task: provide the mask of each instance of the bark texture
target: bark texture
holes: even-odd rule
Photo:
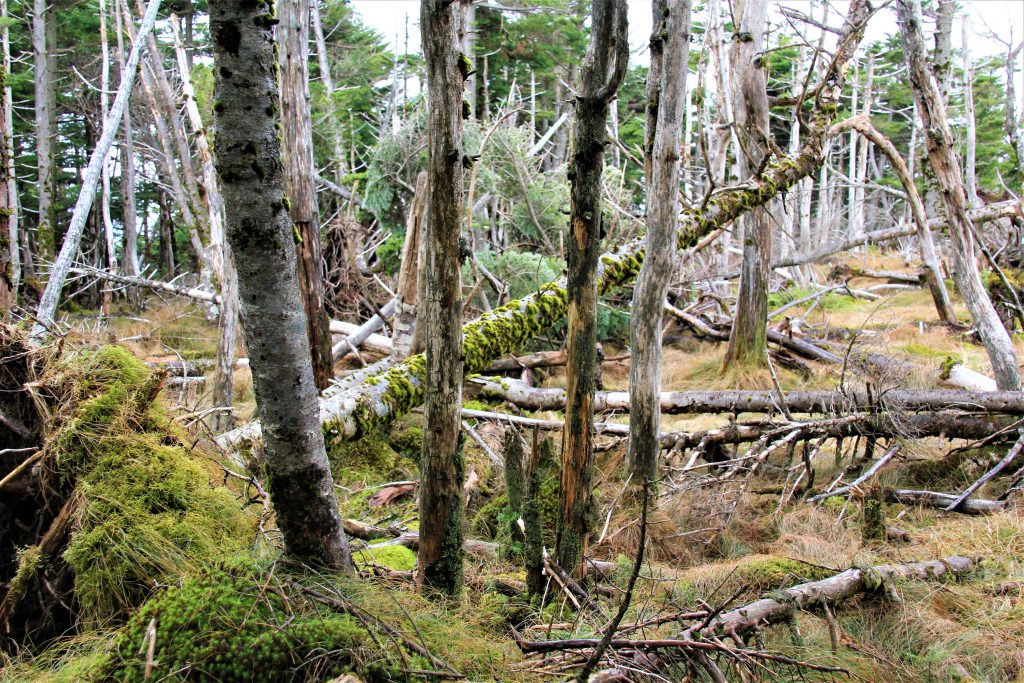
[[[653,0],[653,29],[650,42],[652,66],[657,61],[660,67],[650,69],[648,87],[648,105],[655,108],[656,116],[648,136],[653,139],[649,152],[646,250],[649,255],[641,267],[634,293],[630,324],[631,373],[630,378],[631,411],[627,466],[637,485],[658,480],[660,414],[658,398],[661,388],[662,347],[661,332],[665,297],[676,259],[675,229],[679,213],[680,144],[686,99],[691,5],[689,0]]]
[[[929,160],[948,217],[954,275],[957,285],[988,354],[998,386],[1002,390],[1021,391],[1020,372],[1010,336],[1003,326],[983,284],[974,256],[975,242],[969,216],[962,171],[954,146],[943,98],[929,67],[921,27],[921,0],[898,0],[897,10],[904,52],[908,65],[911,86],[921,115]]]
[[[215,58],[215,117],[217,129],[217,168],[222,184],[227,218],[226,235],[236,257],[241,309],[258,408],[266,437],[266,463],[270,494],[287,553],[294,558],[350,571],[351,559],[338,510],[318,416],[317,401],[297,275],[293,226],[286,207],[280,145],[277,129],[278,93],[274,48],[272,6],[240,0],[223,0],[211,6],[211,33]]]
[[[558,565],[573,573],[580,567],[595,514],[592,494],[593,446],[593,396],[597,386],[596,325],[600,249],[602,240],[601,193],[609,106],[625,76],[628,59],[626,0],[593,0],[591,38],[583,67],[579,92],[575,102],[576,110],[572,157],[568,174],[571,184],[570,231],[566,238],[567,282],[567,382],[566,428],[563,433],[562,469],[555,556]]]
[[[316,385],[319,390],[326,388],[333,375],[328,313],[325,306],[321,246],[319,232],[319,211],[316,198],[315,165],[313,154],[312,124],[308,83],[310,11],[309,0],[291,0],[279,4],[280,23],[277,30],[281,72],[281,106],[284,142],[283,146],[286,186],[296,231],[300,286],[307,319],[307,329]]]
[[[770,153],[768,121],[769,109],[765,72],[761,62],[761,53],[767,17],[767,0],[739,0],[733,7],[738,29],[734,34],[731,54],[735,108],[735,124],[740,132],[740,150],[737,161],[741,177],[749,176]],[[743,216],[742,267],[733,326],[724,360],[725,367],[736,366],[760,367],[765,365],[768,296],[773,222],[767,203]]]
[[[424,303],[426,420],[421,461],[420,524],[421,541],[418,552],[418,586],[425,592],[456,596],[461,590],[463,574],[463,468],[461,446],[461,395],[463,375],[462,305],[460,275],[460,235],[462,222],[464,154],[462,140],[462,107],[464,82],[471,67],[459,48],[459,5],[448,0],[421,0],[421,25],[428,84],[428,240],[425,264],[426,295]]]
[[[50,91],[54,89],[53,80],[55,75],[51,73],[48,49],[55,50],[56,46],[47,46],[47,24],[50,13],[47,0],[34,0],[32,18],[32,40],[34,60],[36,154],[37,158],[38,233],[43,243],[53,238],[53,177],[52,130],[54,113],[50,106],[51,100]]]

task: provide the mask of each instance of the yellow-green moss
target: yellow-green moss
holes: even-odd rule
[[[397,544],[361,550],[354,553],[355,563],[363,565],[369,564],[383,566],[396,571],[410,571],[415,568],[417,559],[416,553],[406,547]]]

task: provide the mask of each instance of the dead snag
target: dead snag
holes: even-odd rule
[[[571,185],[571,209],[569,234],[566,240],[567,279],[567,384],[566,427],[563,433],[563,458],[555,555],[558,564],[571,573],[579,573],[595,517],[592,493],[594,394],[597,388],[596,327],[600,246],[602,239],[601,197],[608,109],[626,75],[629,50],[625,0],[593,0],[591,38],[582,71],[580,89],[575,101],[575,126],[572,157],[568,174]]]

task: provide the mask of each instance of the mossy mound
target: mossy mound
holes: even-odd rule
[[[409,548],[399,545],[389,545],[363,549],[354,553],[353,558],[358,567],[373,565],[382,566],[397,571],[411,571],[415,568],[417,560],[417,554]]]
[[[397,672],[379,650],[363,625],[351,616],[331,611],[325,606],[303,598],[299,590],[261,573],[243,569],[215,569],[154,596],[134,615],[114,645],[113,651],[90,676],[90,680],[136,681],[147,676],[147,662],[151,663],[151,677],[161,680],[218,681],[286,681],[319,680],[353,671],[368,681],[395,680]]]

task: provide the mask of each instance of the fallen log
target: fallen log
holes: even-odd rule
[[[962,576],[974,570],[974,562],[967,557],[953,556],[941,560],[876,566],[864,569],[853,568],[826,579],[802,584],[773,593],[774,597],[762,599],[723,613],[701,626],[688,629],[681,634],[680,639],[697,640],[726,636],[738,638],[758,630],[763,626],[787,621],[792,618],[794,609],[808,610],[825,606],[830,607],[857,594],[875,592],[888,583],[899,580],[914,579],[925,581],[942,579],[949,576]]]
[[[882,412],[890,410],[900,413],[957,409],[966,413],[988,413],[1008,415],[1024,415],[1024,393],[1011,391],[977,392],[958,390],[893,390],[876,395],[862,390],[844,392],[832,391],[793,391],[785,394],[785,402],[792,413],[844,414],[868,411]],[[763,413],[781,413],[777,392],[771,391],[746,390],[661,392],[660,407],[663,414]],[[501,399],[530,410],[564,410],[566,391],[560,388],[535,388],[515,380],[495,381],[477,378],[469,381],[481,388],[482,394],[491,399]],[[600,391],[595,396],[595,411],[629,412],[629,393],[621,391]]]
[[[364,348],[381,355],[390,355],[393,351],[392,340],[388,337],[374,333],[363,334],[363,326],[343,321],[333,320],[329,322],[331,335],[346,335],[335,346],[340,347],[340,357],[353,348]]]
[[[556,351],[540,351],[517,356],[511,354],[507,357],[494,360],[485,368],[484,372],[489,373],[512,372],[524,369],[565,366],[567,356],[565,350]]]
[[[1024,445],[1024,428],[1018,431],[1020,436],[1015,444],[1006,455],[999,462],[973,483],[953,502],[948,505],[945,509],[947,511],[954,511],[962,504],[969,499],[971,495],[1010,464],[1020,453]]]
[[[920,490],[889,490],[884,491],[886,501],[910,506],[918,505],[945,510],[959,498],[955,495],[944,493]],[[1006,502],[981,499],[968,499],[960,503],[955,511],[961,513],[973,515],[982,515],[991,514],[1003,510],[1006,506]]]
[[[393,314],[397,305],[397,299],[392,299],[380,310],[380,314],[376,314],[348,334],[349,335],[332,346],[332,359],[336,361],[342,357],[353,347],[357,348],[373,334],[383,328],[386,318]]]
[[[137,276],[127,276],[89,267],[74,267],[69,269],[69,273],[92,276],[122,285],[140,287],[161,291],[165,291],[173,294],[215,304],[220,304],[221,300],[220,296],[195,287],[185,287],[168,282],[157,281]]]
[[[679,218],[678,245],[684,250],[697,246],[702,237],[724,227],[747,212],[766,203],[818,169],[822,163],[824,143],[837,110],[845,77],[845,69],[862,37],[870,11],[866,3],[855,3],[844,25],[843,32],[823,79],[830,85],[819,93],[813,110],[807,115],[808,130],[798,154],[782,155],[766,164],[741,185],[722,189],[700,206],[686,207]],[[424,354],[417,354],[347,392],[321,400],[321,420],[330,439],[353,440],[386,426],[422,401],[426,366]],[[561,320],[567,312],[567,295],[564,278],[542,286],[539,291],[484,314],[463,326],[464,372],[470,374],[482,371],[496,358],[519,349],[541,331]],[[645,255],[645,241],[641,236],[600,257],[596,279],[600,296],[631,281],[637,276]],[[262,444],[262,433],[258,421],[218,436],[215,443],[228,453],[239,455],[246,451],[256,455]]]

